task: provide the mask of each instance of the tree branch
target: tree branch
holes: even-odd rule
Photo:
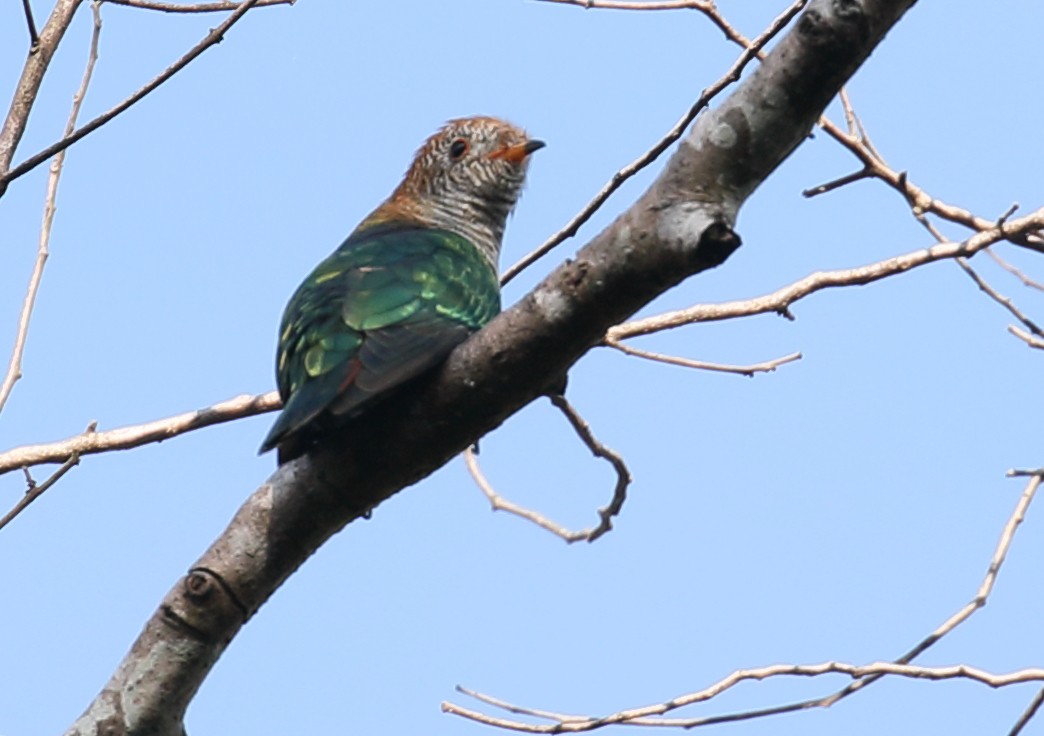
[[[1,413],[17,381],[22,377],[21,366],[31,318],[44,267],[49,255],[49,242],[55,210],[57,191],[65,156],[63,151],[56,155],[51,164],[36,259],[20,314],[14,345],[6,374],[0,385],[0,411]],[[79,88],[75,94],[65,130],[67,135],[73,130],[98,57],[98,49],[101,27],[100,4],[96,2],[92,4],[93,22],[88,58]]]
[[[605,345],[631,356],[678,366],[702,370],[731,373],[751,377],[760,372],[772,372],[782,365],[802,359],[802,354],[798,352],[760,363],[749,365],[731,365],[707,362],[649,351],[633,347],[607,337],[604,341]]]
[[[30,48],[33,49],[39,45],[39,37],[35,22],[30,0],[23,0],[23,8],[27,23],[30,40]]]
[[[742,682],[753,680],[759,681],[784,676],[815,677],[838,673],[854,678],[878,678],[888,675],[937,681],[955,679],[971,680],[995,688],[1044,680],[1044,668],[1028,668],[998,675],[967,665],[931,667],[883,662],[860,665],[838,662],[825,662],[818,664],[783,664],[736,671],[706,688],[666,703],[623,711],[596,719],[567,714],[559,714],[520,706],[459,686],[458,691],[487,704],[513,713],[552,720],[551,724],[534,724],[495,717],[448,702],[441,704],[443,712],[499,728],[527,733],[550,734],[585,732],[613,725],[621,725],[690,728],[722,722],[727,718],[676,719],[659,717],[659,713],[713,699]],[[744,720],[738,717],[727,720]]]
[[[212,666],[242,626],[286,578],[330,536],[401,489],[427,476],[539,395],[605,335],[606,330],[687,277],[722,263],[740,244],[730,228],[742,203],[807,135],[823,108],[915,0],[814,1],[758,68],[718,107],[701,115],[651,187],[631,208],[526,296],[458,348],[431,378],[389,399],[365,417],[365,433],[351,424],[325,437],[310,452],[279,468],[242,506],[223,533],[166,596],[107,685],[69,733],[94,734],[103,726],[122,733],[180,736],[185,708]]]
[[[32,46],[15,90],[8,113],[0,130],[0,196],[6,188],[6,176],[18,145],[24,133],[31,110],[37,98],[38,91],[53,55],[70,24],[82,0],[58,0],[38,39],[38,43]],[[54,153],[44,156],[44,161]]]
[[[152,0],[103,0],[111,4],[170,13],[204,13],[236,10],[240,3],[229,0],[219,0],[215,2],[206,2],[190,4],[182,4]],[[278,5],[294,5],[297,0],[258,0],[253,7],[268,7]]]
[[[145,423],[100,432],[90,429],[80,434],[55,442],[22,446],[0,453],[0,475],[15,470],[50,463],[59,463],[74,455],[81,456],[117,450],[131,449],[145,444],[164,441],[193,430],[276,410],[282,406],[277,392],[273,391],[266,394],[254,395],[241,395],[208,407]]]
[[[165,70],[127,98],[112,108],[11,169],[7,169],[13,154],[13,148],[5,160],[4,137],[0,133],[0,197],[5,191],[9,183],[35,168],[52,156],[64,150],[124,112],[171,78],[210,47],[222,41],[224,34],[250,10],[260,0],[243,0],[221,24],[214,28],[194,47]],[[63,0],[68,3],[77,4],[83,0]],[[35,97],[36,88],[31,91]],[[24,113],[28,117],[28,108]],[[45,27],[44,35],[48,34]]]
[[[639,157],[615,173],[611,178],[581,210],[565,225],[534,250],[524,256],[506,270],[501,277],[501,284],[505,285],[523,271],[566,240],[576,235],[582,225],[587,222],[626,181],[651,164],[674,143],[679,139],[698,114],[708,106],[711,100],[740,78],[741,73],[750,61],[763,55],[762,48],[791,22],[794,16],[807,4],[809,0],[796,0],[781,14],[752,43],[743,38],[745,49],[727,72],[713,84],[701,93],[698,99],[664,136]],[[565,2],[565,0],[546,0],[550,2]]]
[[[1044,207],[1034,213],[990,228],[958,243],[952,242],[944,243],[856,268],[817,272],[769,294],[757,298],[714,304],[698,305],[612,326],[607,332],[607,339],[616,341],[697,322],[716,321],[737,317],[775,312],[786,315],[790,306],[795,302],[813,293],[828,288],[866,284],[941,260],[968,257],[1000,241],[1012,239],[1044,227]]]
[[[953,630],[986,604],[1017,531],[1042,481],[1040,470],[1023,472],[1031,477],[1005,525],[985,576],[974,598],[935,630],[895,662],[861,666],[832,662],[815,665],[775,665],[754,669],[736,671],[708,687],[661,703],[619,711],[599,717],[555,713],[522,707],[458,686],[458,691],[503,710],[553,721],[549,724],[533,724],[499,718],[450,703],[442,703],[442,711],[501,728],[532,733],[557,733],[590,731],[612,725],[651,726],[689,728],[752,719],[815,708],[826,708],[888,675],[937,680],[960,678],[975,680],[994,687],[1044,679],[1044,670],[1036,668],[999,676],[963,665],[939,668],[914,666],[909,663]],[[735,713],[689,718],[662,718],[664,714],[710,700],[743,681],[786,675],[816,676],[830,673],[846,674],[857,679],[842,689],[825,697]]]

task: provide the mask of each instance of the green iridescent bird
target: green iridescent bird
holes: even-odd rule
[[[488,116],[452,120],[423,144],[397,190],[356,228],[337,250],[315,268],[294,293],[284,312],[278,341],[277,382],[285,406],[261,446],[262,453],[279,446],[281,461],[299,453],[302,441],[318,429],[358,413],[374,399],[439,363],[456,346],[501,311],[497,267],[505,223],[521,192],[530,154],[545,145],[511,124]]]

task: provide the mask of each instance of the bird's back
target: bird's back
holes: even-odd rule
[[[278,350],[277,377],[285,408],[262,445],[262,452],[274,447],[324,412],[334,416],[350,416],[376,396],[412,378],[439,362],[459,343],[501,311],[498,277],[486,258],[465,238],[446,230],[387,223],[352,235],[305,279],[288,304],[283,317]]]

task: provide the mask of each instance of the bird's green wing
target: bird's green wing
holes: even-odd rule
[[[495,271],[469,241],[448,231],[384,226],[354,235],[310,274],[293,296],[284,313],[278,351],[277,379],[285,407],[260,448],[264,453],[326,411],[349,416],[375,396],[415,376],[442,360],[453,348],[500,311],[499,285]]]

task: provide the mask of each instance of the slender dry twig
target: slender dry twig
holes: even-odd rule
[[[606,446],[595,437],[588,423],[562,394],[552,393],[548,397],[552,404],[564,414],[576,433],[595,456],[604,459],[612,465],[617,476],[617,480],[610,503],[598,511],[600,523],[590,531],[587,540],[593,542],[612,528],[611,519],[618,515],[626,499],[626,492],[632,477],[621,455]]]
[[[629,355],[658,362],[690,368],[720,372],[732,373],[751,377],[760,372],[772,372],[782,365],[799,360],[803,357],[800,352],[791,354],[775,359],[755,364],[744,366],[722,364],[706,362],[644,350],[627,345],[611,338],[606,337],[603,344]]]
[[[44,267],[49,256],[49,244],[56,203],[57,191],[65,156],[64,150],[55,155],[50,167],[42,222],[38,242],[37,255],[20,313],[14,345],[6,374],[0,385],[0,411],[1,413],[16,383],[22,376],[21,367],[32,314]],[[73,130],[98,57],[98,46],[101,28],[100,4],[96,2],[91,5],[94,19],[91,35],[88,58],[79,87],[73,98],[72,106],[65,130],[66,136]]]
[[[1044,349],[1044,340],[1033,336],[1021,329],[1013,325],[1008,325],[1008,331],[1012,334],[1025,342],[1031,347],[1038,349]]]
[[[864,131],[848,134],[824,116],[819,122],[821,128],[859,159],[867,173],[885,183],[903,196],[915,215],[931,213],[943,219],[979,232],[984,232],[996,226],[998,222],[977,216],[965,209],[954,206],[932,197],[926,191],[912,183],[906,173],[897,171],[888,166],[881,155],[874,149]],[[1022,233],[1020,238],[1012,241],[1017,245],[1030,248],[1039,252],[1044,252],[1044,242],[1039,231]]]
[[[864,179],[873,178],[873,174],[868,168],[863,169],[802,191],[802,195],[807,198],[810,198],[824,194]]]
[[[6,174],[25,130],[42,81],[51,60],[65,32],[71,24],[76,11],[82,0],[57,0],[51,14],[39,34],[38,43],[31,48],[19,79],[13,92],[11,104],[0,131],[0,175]],[[6,186],[0,182],[0,195]]]
[[[243,0],[236,8],[221,24],[214,28],[195,46],[165,70],[117,105],[11,169],[0,177],[0,196],[9,183],[33,169],[52,156],[65,149],[110,121],[131,107],[171,78],[210,47],[222,41],[224,34],[250,10],[260,0]]]
[[[716,12],[713,3],[708,0],[652,0],[633,2],[621,0],[542,0],[545,2],[568,5],[572,5],[588,9],[639,10],[662,10],[695,9],[705,13]]]
[[[201,13],[227,11],[235,10],[240,3],[230,0],[218,0],[214,2],[206,2],[190,4],[182,4],[152,0],[102,0],[112,4],[171,13]],[[279,5],[294,5],[297,0],[258,0],[254,7],[265,7]]]
[[[587,731],[611,725],[690,727],[698,720],[702,726],[705,719],[674,719],[657,717],[662,713],[680,707],[710,700],[744,681],[768,679],[783,676],[815,677],[832,674],[840,674],[855,678],[881,677],[886,675],[931,680],[963,679],[981,683],[994,688],[1044,680],[1044,668],[1030,668],[999,674],[964,665],[931,667],[882,662],[861,665],[839,662],[826,662],[817,664],[800,665],[784,664],[737,671],[706,688],[666,703],[620,712],[599,719],[526,708],[459,686],[457,691],[490,705],[514,713],[555,721],[551,724],[532,724],[496,718],[446,702],[442,703],[442,711],[503,728],[531,733],[567,733]]]
[[[497,727],[532,733],[555,733],[588,731],[617,724],[690,728],[829,706],[887,675],[938,680],[960,678],[970,679],[995,687],[1044,679],[1044,670],[1037,668],[997,675],[963,665],[948,667],[930,667],[914,666],[910,662],[973,615],[989,598],[1016,533],[1044,477],[1044,468],[1034,471],[1009,471],[1008,475],[1023,473],[1031,477],[1013,511],[1006,522],[984,578],[973,599],[901,657],[890,663],[882,662],[861,666],[832,662],[816,665],[775,665],[762,668],[736,671],[709,687],[662,703],[620,711],[601,717],[559,714],[525,708],[459,687],[458,691],[477,697],[483,702],[508,711],[554,721],[550,724],[533,724],[498,718],[446,702],[442,704],[442,711]],[[816,676],[830,673],[845,674],[857,679],[841,690],[824,697],[762,709],[696,718],[661,718],[663,714],[713,698],[742,681],[785,675]]]
[[[986,251],[990,258],[1003,269],[1016,277],[1025,286],[1042,291],[1044,291],[1044,283],[1033,279],[1029,277],[1023,272],[1002,258],[991,248]]]
[[[463,454],[467,468],[473,479],[490,503],[493,511],[503,511],[523,518],[561,538],[570,544],[587,538],[587,530],[577,531],[570,530],[537,512],[521,506],[500,496],[485,477],[478,463],[475,446],[471,446],[465,450]]]
[[[722,303],[698,305],[620,324],[607,331],[607,338],[618,341],[635,336],[649,334],[687,324],[774,312],[787,315],[790,306],[797,301],[823,289],[866,284],[941,260],[971,256],[997,242],[1009,239],[1044,227],[1044,207],[1031,214],[975,234],[963,242],[944,243],[856,268],[817,272],[761,297]]]
[[[62,462],[73,455],[81,456],[117,450],[131,449],[145,444],[163,441],[200,428],[273,411],[282,407],[277,391],[266,394],[238,396],[205,408],[142,424],[98,432],[91,430],[56,442],[22,446],[0,453],[0,475],[24,467],[32,467],[40,464]]]
[[[501,283],[506,284],[531,265],[569,238],[574,236],[579,230],[624,182],[652,163],[683,134],[688,126],[716,95],[738,79],[748,63],[761,54],[761,49],[790,22],[793,17],[807,4],[808,0],[796,0],[761,34],[752,42],[748,42],[743,52],[726,74],[705,90],[690,108],[661,139],[635,160],[615,173],[587,204],[562,228],[551,236],[543,243],[507,269],[501,276]]]
[[[1009,732],[1008,736],[1018,736],[1029,722],[1036,714],[1039,709],[1044,702],[1044,687],[1036,693],[1034,698]]]
[[[478,464],[476,446],[468,447],[463,454],[467,468],[478,486],[490,502],[494,511],[502,510],[525,519],[561,538],[569,544],[579,541],[593,542],[612,529],[611,519],[619,513],[626,498],[626,491],[632,479],[628,468],[620,455],[607,447],[595,438],[588,424],[564,397],[558,394],[551,394],[547,397],[566,417],[577,434],[594,455],[608,461],[616,471],[617,480],[610,503],[598,511],[600,521],[596,526],[578,531],[570,530],[535,511],[523,507],[500,496],[485,477]]]
[[[31,41],[30,45],[34,50],[39,44],[39,37],[36,26],[30,2],[30,0],[23,0],[23,8]]]
[[[50,488],[73,467],[79,463],[80,457],[75,454],[68,459],[45,481],[37,486],[29,476],[29,488],[27,492],[16,504],[0,521],[0,531],[34,501]]]
[[[1036,476],[1044,479],[1044,468],[1030,469],[1018,469],[1014,468],[1009,470],[1005,473],[1007,477],[1032,477]]]
[[[964,271],[978,286],[987,295],[1006,309],[1031,332],[1038,337],[1044,337],[1044,331],[1038,326],[1013,303],[1012,299],[999,293],[989,284],[971,267],[966,258],[961,257],[956,259],[957,263]]]

